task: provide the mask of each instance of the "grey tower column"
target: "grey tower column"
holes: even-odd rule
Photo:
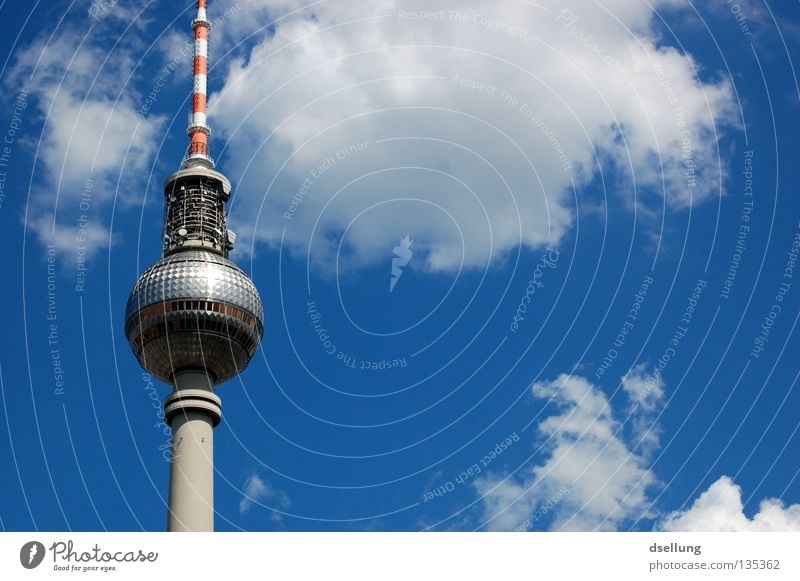
[[[169,486],[169,506],[167,530],[171,532],[190,531],[214,531],[214,505],[213,482],[214,475],[213,452],[213,429],[221,420],[221,399],[212,392],[212,382],[208,375],[199,371],[185,371],[175,375],[174,392],[165,399],[165,417],[172,430],[173,439]]]

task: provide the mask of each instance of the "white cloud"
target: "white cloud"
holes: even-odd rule
[[[622,386],[634,406],[640,406],[645,410],[649,412],[654,411],[656,407],[663,397],[664,389],[663,381],[659,373],[649,374],[646,371],[646,364],[641,364],[632,368],[622,379]]]
[[[38,41],[17,52],[15,64],[5,81],[7,87],[29,91],[29,107],[23,122],[32,126],[38,112],[44,124],[39,143],[35,143],[40,180],[35,180],[26,224],[45,243],[55,242],[57,249],[69,262],[75,259],[80,226],[85,228],[90,243],[83,246],[88,257],[108,245],[110,238],[104,211],[114,199],[121,207],[141,200],[153,158],[159,146],[164,117],[157,116],[143,117],[137,114],[139,96],[131,84],[134,65],[129,47],[121,48],[110,55],[90,42],[81,43],[78,35],[59,34],[47,41]]]
[[[480,496],[483,520],[491,530],[539,530],[538,520],[550,519],[550,529],[583,531],[614,530],[627,521],[656,518],[650,493],[660,484],[650,467],[650,461],[659,444],[660,429],[654,420],[663,405],[665,387],[660,374],[649,374],[643,364],[631,369],[621,380],[627,399],[627,431],[618,421],[605,394],[585,378],[563,374],[554,381],[533,384],[533,395],[557,406],[561,412],[542,419],[537,430],[544,440],[543,448],[545,458],[532,468],[506,476],[490,474],[478,479],[474,485]],[[666,531],[800,531],[800,503],[786,507],[780,499],[764,499],[752,519],[744,514],[741,488],[727,476],[722,476],[695,500],[690,508],[673,512],[660,518],[654,528]]]
[[[410,233],[425,267],[435,270],[482,266],[521,244],[530,247],[557,243],[574,223],[576,197],[571,187],[580,187],[616,166],[615,196],[633,205],[632,178],[639,187],[637,203],[660,209],[660,192],[674,209],[715,196],[725,169],[716,157],[718,129],[731,125],[732,96],[726,82],[698,81],[692,58],[660,43],[655,28],[655,10],[676,4],[675,0],[587,2],[494,3],[442,0],[431,19],[419,19],[416,10],[431,11],[423,0],[376,0],[366,9],[357,3],[286,0],[221,0],[212,6],[212,86],[225,85],[210,100],[211,124],[227,142],[223,168],[239,185],[231,218],[245,248],[248,238],[276,245],[284,236],[289,249],[303,253],[309,245],[317,262],[328,265],[344,232],[345,267],[362,265],[384,255],[400,236]],[[52,186],[34,193],[34,224],[56,220],[60,229],[74,228],[74,201],[91,169],[98,184],[93,211],[116,195],[123,204],[141,197],[138,179],[147,174],[163,130],[163,117],[135,115],[152,81],[134,87],[129,81],[142,48],[139,34],[123,39],[110,56],[99,41],[126,13],[119,9],[95,24],[93,34],[80,44],[78,34],[61,34],[20,51],[7,87],[26,80],[47,123],[39,154]],[[184,21],[162,36],[154,55],[171,62],[189,39]],[[283,218],[306,178],[309,182],[289,219]],[[364,150],[337,158],[343,147],[366,142]],[[218,61],[230,48],[236,56],[225,71]],[[184,82],[189,67],[175,70],[173,82]]]
[[[653,516],[647,509],[649,492],[658,482],[649,465],[651,447],[627,443],[624,432],[603,392],[583,377],[562,375],[554,381],[533,384],[533,393],[536,397],[549,400],[560,409],[560,413],[548,417],[539,424],[539,433],[545,440],[545,460],[527,471],[503,479],[493,476],[480,479],[475,486],[482,498],[483,515],[491,530],[513,530],[519,528],[538,528],[536,523],[546,502],[552,530],[614,530],[627,519]],[[644,421],[655,408],[654,398],[652,409],[632,408],[631,415]],[[636,377],[646,382],[647,376],[639,367]],[[655,398],[655,389],[649,397]]]
[[[641,364],[632,368],[622,379],[622,388],[627,395],[630,403],[628,411],[637,445],[647,450],[653,450],[659,446],[660,427],[654,423],[653,416],[662,401],[664,393],[664,386],[663,379],[659,371],[655,369],[652,374],[646,373],[646,364]]]
[[[343,232],[350,265],[364,264],[384,254],[397,238],[409,232],[432,270],[456,268],[462,262],[475,268],[521,244],[531,247],[557,243],[573,223],[575,199],[571,185],[581,186],[614,166],[623,177],[611,186],[626,203],[634,204],[632,178],[639,188],[637,201],[649,200],[656,209],[665,195],[671,208],[698,203],[717,195],[725,168],[717,158],[718,129],[731,124],[732,96],[727,82],[699,82],[694,59],[658,42],[655,10],[676,3],[617,0],[606,3],[539,1],[544,10],[527,3],[442,0],[433,12],[429,3],[418,0],[377,0],[368,4],[326,1],[301,10],[308,3],[294,0],[252,0],[224,25],[230,38],[241,38],[277,18],[267,34],[262,27],[259,42],[229,67],[224,88],[211,97],[212,124],[228,142],[225,167],[240,185],[233,218],[243,236],[277,245],[284,233],[287,246],[328,264]],[[367,142],[365,150],[336,160],[336,152],[347,145]],[[311,174],[328,158],[333,158],[332,166]],[[284,217],[298,195],[291,220]],[[433,16],[420,20],[418,10],[427,11]],[[297,193],[306,178],[309,186]]]
[[[87,98],[79,93],[80,89],[47,87],[46,90],[52,91],[47,124],[47,130],[41,154],[53,177],[59,179],[59,183],[68,184],[80,183],[92,174],[118,176],[128,167],[132,171],[146,173],[159,139],[160,123],[143,119],[138,116],[131,102],[124,101],[116,103],[110,99],[96,98]]]
[[[769,531],[800,531],[800,503],[785,507],[780,499],[766,499],[761,501],[758,512],[751,518],[745,515],[741,494],[741,489],[729,476],[722,476],[697,498],[689,509],[682,511],[677,511],[667,515],[661,524],[661,528],[666,531],[707,532],[746,532]]]
[[[271,487],[269,483],[259,477],[254,473],[248,477],[243,486],[242,495],[239,505],[240,514],[243,515],[250,511],[253,504],[260,503],[267,500],[274,504],[280,510],[285,510],[290,505],[290,501],[287,495],[281,491],[277,491]],[[276,521],[279,521],[281,517],[279,512],[272,511],[271,518]]]

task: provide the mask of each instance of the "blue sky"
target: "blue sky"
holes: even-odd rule
[[[212,153],[236,189],[228,210],[239,241],[234,257],[258,285],[265,307],[265,338],[243,375],[220,387],[224,422],[215,430],[217,530],[787,530],[800,528],[797,327],[800,301],[800,207],[797,202],[798,38],[800,11],[796,2],[719,2],[711,8],[678,0],[524,3],[381,1],[371,3],[213,0],[209,83]],[[3,530],[164,530],[169,436],[158,414],[169,387],[146,375],[131,353],[123,333],[125,301],[139,274],[160,257],[163,179],[178,166],[186,146],[193,2],[77,2],[0,3],[4,19],[0,169],[5,311],[0,366]],[[391,288],[393,258],[400,274]]]

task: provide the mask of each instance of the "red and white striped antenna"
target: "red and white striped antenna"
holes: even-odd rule
[[[213,169],[214,163],[209,150],[209,143],[210,128],[207,123],[206,113],[207,109],[208,40],[211,23],[206,14],[206,0],[197,0],[197,15],[192,22],[192,27],[194,31],[194,47],[192,117],[187,132],[191,141],[186,156],[181,167],[205,166]]]

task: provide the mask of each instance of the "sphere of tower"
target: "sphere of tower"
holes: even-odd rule
[[[148,372],[166,382],[172,382],[177,371],[200,370],[210,375],[215,385],[234,377],[248,365],[263,336],[263,308],[257,289],[247,274],[234,263],[221,255],[203,250],[184,250],[164,257],[143,273],[133,288],[127,303],[125,333],[133,351],[140,363]]]

